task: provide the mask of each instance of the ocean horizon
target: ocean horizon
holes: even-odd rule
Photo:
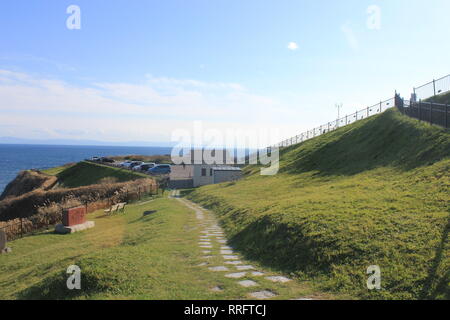
[[[36,169],[41,170],[63,165],[72,162],[76,162],[96,156],[115,156],[136,154],[143,155],[156,155],[171,154],[172,147],[160,147],[156,146],[152,147],[118,146],[69,145],[22,144],[0,144],[0,195],[8,183],[13,180],[20,171],[30,169]]]

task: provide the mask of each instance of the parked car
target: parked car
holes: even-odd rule
[[[148,172],[153,175],[168,174],[171,172],[171,166],[167,164],[160,164],[148,169]]]
[[[138,171],[149,171],[147,170],[155,166],[157,164],[153,163],[143,163],[143,164],[133,167],[133,170]]]
[[[91,158],[91,161],[100,161],[100,157],[95,156]]]
[[[132,161],[128,167],[131,169],[132,169],[136,166],[143,164],[143,162],[141,161]]]
[[[128,167],[131,163],[131,161],[129,160],[128,160],[121,162],[119,165],[122,167]]]
[[[109,163],[113,163],[116,162],[112,159],[105,157],[101,157],[100,160],[102,162]]]

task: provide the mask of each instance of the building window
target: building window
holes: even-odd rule
[[[211,167],[210,172],[210,176],[214,175],[213,174],[213,169]]]
[[[201,176],[206,176],[206,168],[202,168],[201,171],[202,169],[201,173]]]

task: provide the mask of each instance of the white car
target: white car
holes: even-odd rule
[[[129,166],[131,163],[131,161],[127,160],[128,161],[121,162],[119,165],[122,167],[129,167]]]
[[[151,168],[155,166],[157,164],[153,163],[143,163],[141,164],[136,166],[132,168],[132,170],[139,171],[146,171]]]

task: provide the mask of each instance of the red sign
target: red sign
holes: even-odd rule
[[[63,213],[62,221],[64,226],[71,226],[85,223],[86,221],[86,217],[85,219],[86,213],[86,209],[83,205],[83,207],[78,207],[65,210]]]

